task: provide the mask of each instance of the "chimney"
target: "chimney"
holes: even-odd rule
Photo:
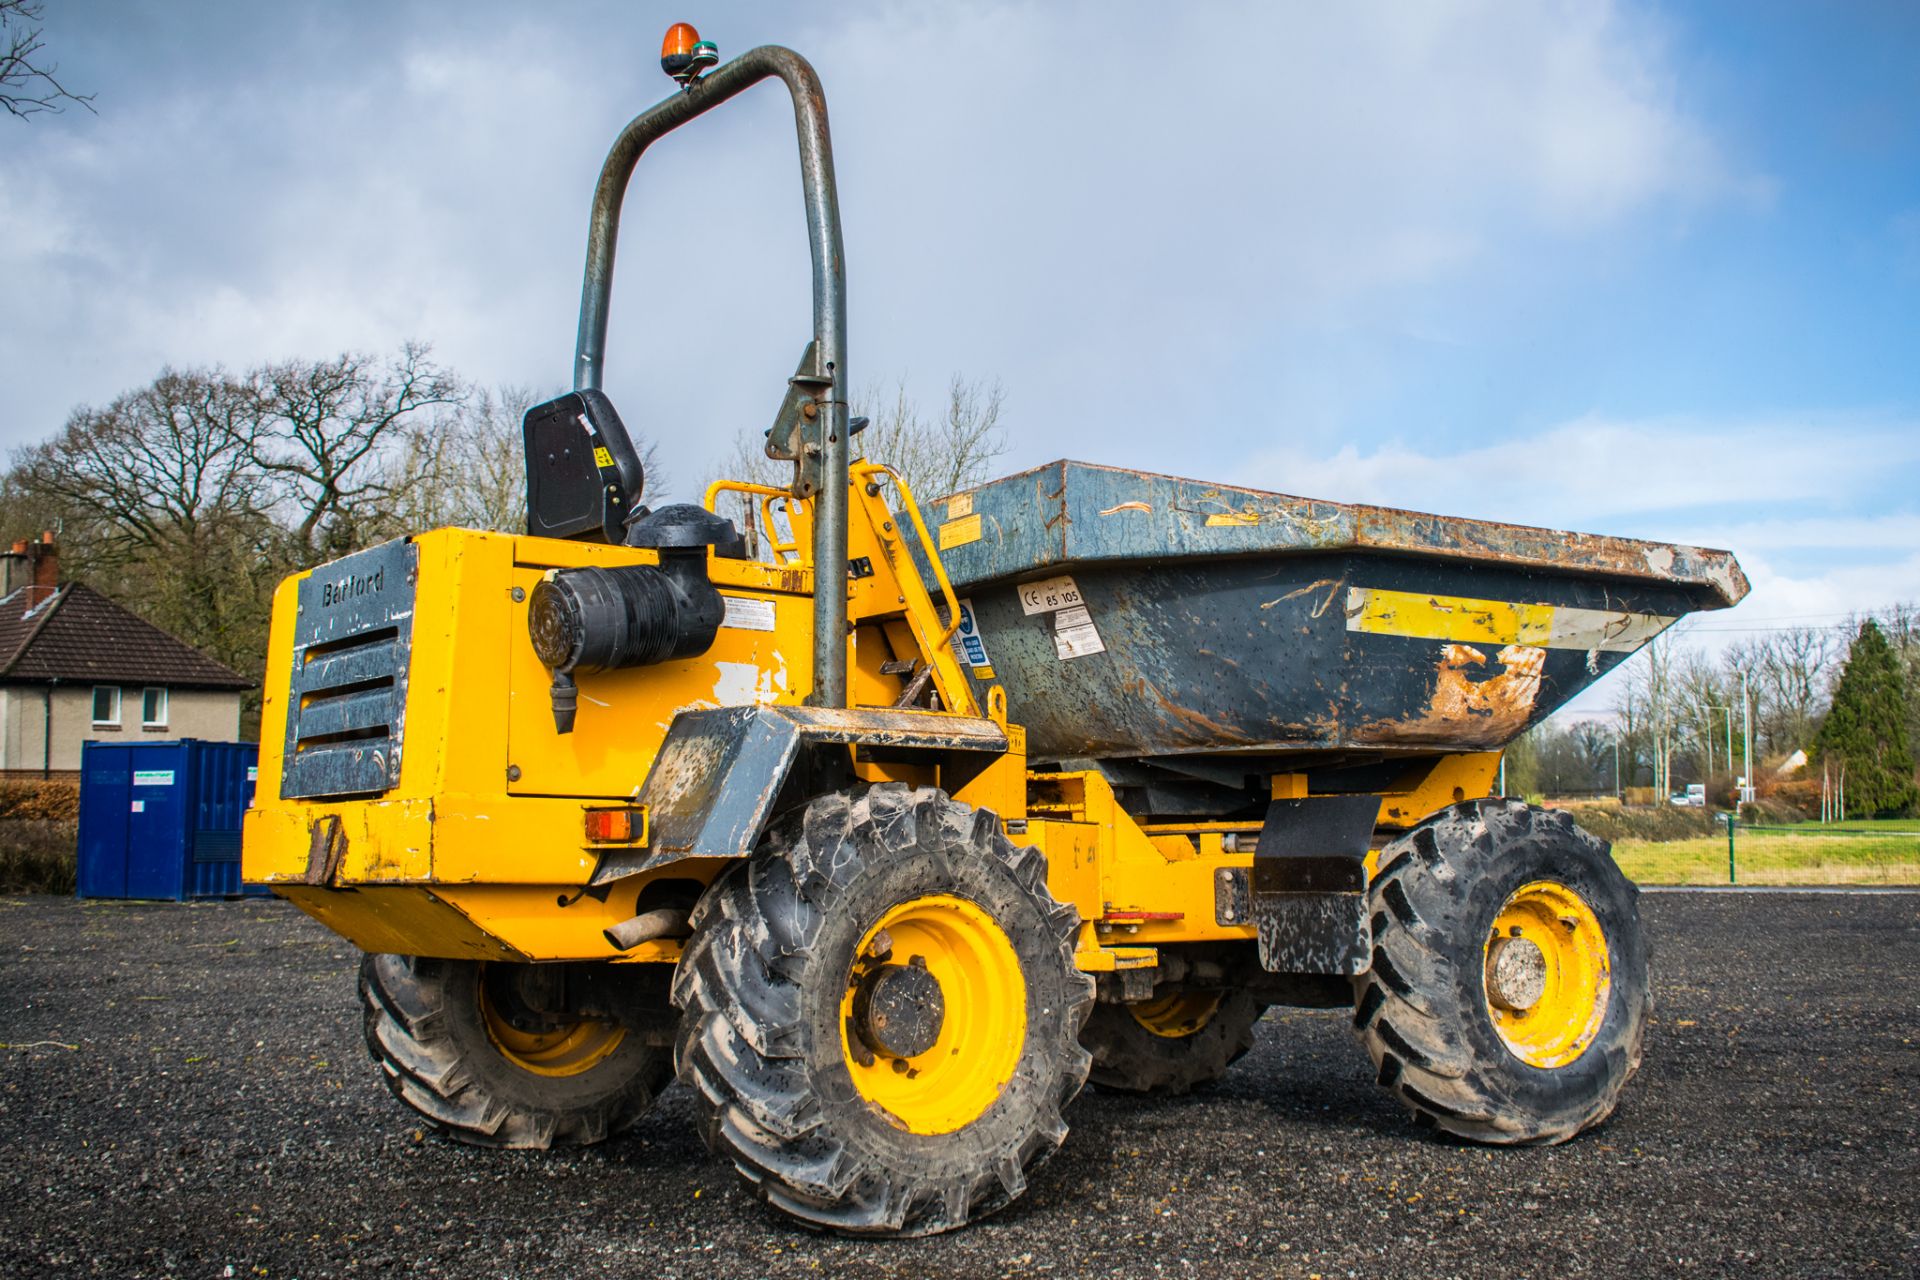
[[[32,545],[29,552],[32,568],[31,586],[32,590],[31,603],[37,604],[49,598],[58,590],[59,578],[58,550],[52,531],[43,531],[40,542]]]
[[[58,550],[52,531],[45,531],[38,541],[16,540],[8,551],[0,554],[0,595],[10,595],[23,589],[28,592],[25,603],[29,608],[50,598],[59,587]]]

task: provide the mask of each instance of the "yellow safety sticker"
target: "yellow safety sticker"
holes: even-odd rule
[[[1479,599],[1351,586],[1348,591],[1346,613],[1348,631],[1501,646],[1515,644],[1534,647],[1633,652],[1677,620],[1671,616]]]
[[[1216,513],[1208,516],[1205,522],[1206,527],[1246,527],[1257,526],[1260,521],[1260,513],[1253,511],[1242,511],[1227,513]]]
[[[611,468],[614,464],[610,452],[603,446],[596,446],[594,450],[594,457],[596,465],[601,468]]]
[[[943,551],[978,541],[982,535],[982,516],[976,513],[957,520],[951,520],[941,525],[938,538],[939,548]]]
[[[973,513],[973,496],[969,493],[961,493],[947,499],[947,513],[949,520],[957,520]]]

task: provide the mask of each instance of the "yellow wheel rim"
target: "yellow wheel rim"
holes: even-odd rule
[[[1605,1019],[1611,983],[1607,938],[1592,908],[1565,884],[1538,880],[1518,888],[1501,908],[1485,947],[1486,999],[1493,1024],[1509,1051],[1526,1063],[1539,1068],[1555,1068],[1574,1062],[1591,1045]]]
[[[1206,1026],[1220,1006],[1223,996],[1218,992],[1183,992],[1142,1003],[1125,1006],[1137,1022],[1152,1035],[1172,1039],[1184,1038],[1196,1033]]]
[[[980,1117],[999,1096],[1021,1060],[1026,1030],[1026,987],[1018,956],[1004,931],[986,910],[966,899],[944,894],[912,898],[889,909],[861,938],[840,1009],[842,1051],[856,1090],[901,1128],[920,1134],[952,1133]],[[937,1035],[924,1051],[904,1057],[876,1050],[856,1024],[855,1001],[861,986],[886,964],[922,967],[938,982],[943,1011]]]
[[[617,1023],[583,1019],[551,1030],[529,1031],[512,1025],[495,1005],[482,981],[480,992],[480,1009],[487,1034],[502,1056],[525,1071],[548,1077],[567,1077],[584,1073],[615,1051],[625,1038],[627,1028]]]

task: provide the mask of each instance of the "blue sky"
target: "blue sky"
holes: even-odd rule
[[[764,40],[794,44],[821,67],[833,116],[848,236],[854,381],[900,379],[932,401],[953,371],[1000,379],[1008,393],[1009,469],[1065,455],[1319,496],[1731,547],[1756,581],[1752,599],[1715,628],[1826,621],[1920,593],[1920,8],[1909,4],[1191,4],[1178,11],[1142,4],[714,4],[683,12],[627,3],[301,6],[50,0],[46,35],[68,81],[98,94],[98,111],[0,124],[0,444],[28,443],[169,364],[228,363],[424,341],[480,382],[558,385],[568,376],[586,205],[601,154],[622,121],[670,87],[653,67],[660,28],[684,15],[732,53]],[[630,422],[656,435],[681,488],[706,474],[735,432],[764,425],[806,333],[806,267],[786,110],[770,92],[658,147],[634,189],[613,315],[608,387]]]

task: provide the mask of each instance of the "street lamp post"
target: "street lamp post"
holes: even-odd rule
[[[1741,790],[1742,802],[1751,803],[1754,797],[1751,757],[1751,707],[1747,673],[1742,669],[1741,676],[1742,714],[1743,720],[1743,760]]]
[[[1707,734],[1709,761],[1711,761],[1711,714],[1715,711],[1724,712],[1726,717],[1725,736],[1727,766],[1731,772],[1735,766],[1732,748],[1732,718],[1734,711],[1733,707],[1708,704],[1705,709],[1708,713],[1708,730]],[[1709,763],[1709,779],[1711,774],[1711,763]]]

